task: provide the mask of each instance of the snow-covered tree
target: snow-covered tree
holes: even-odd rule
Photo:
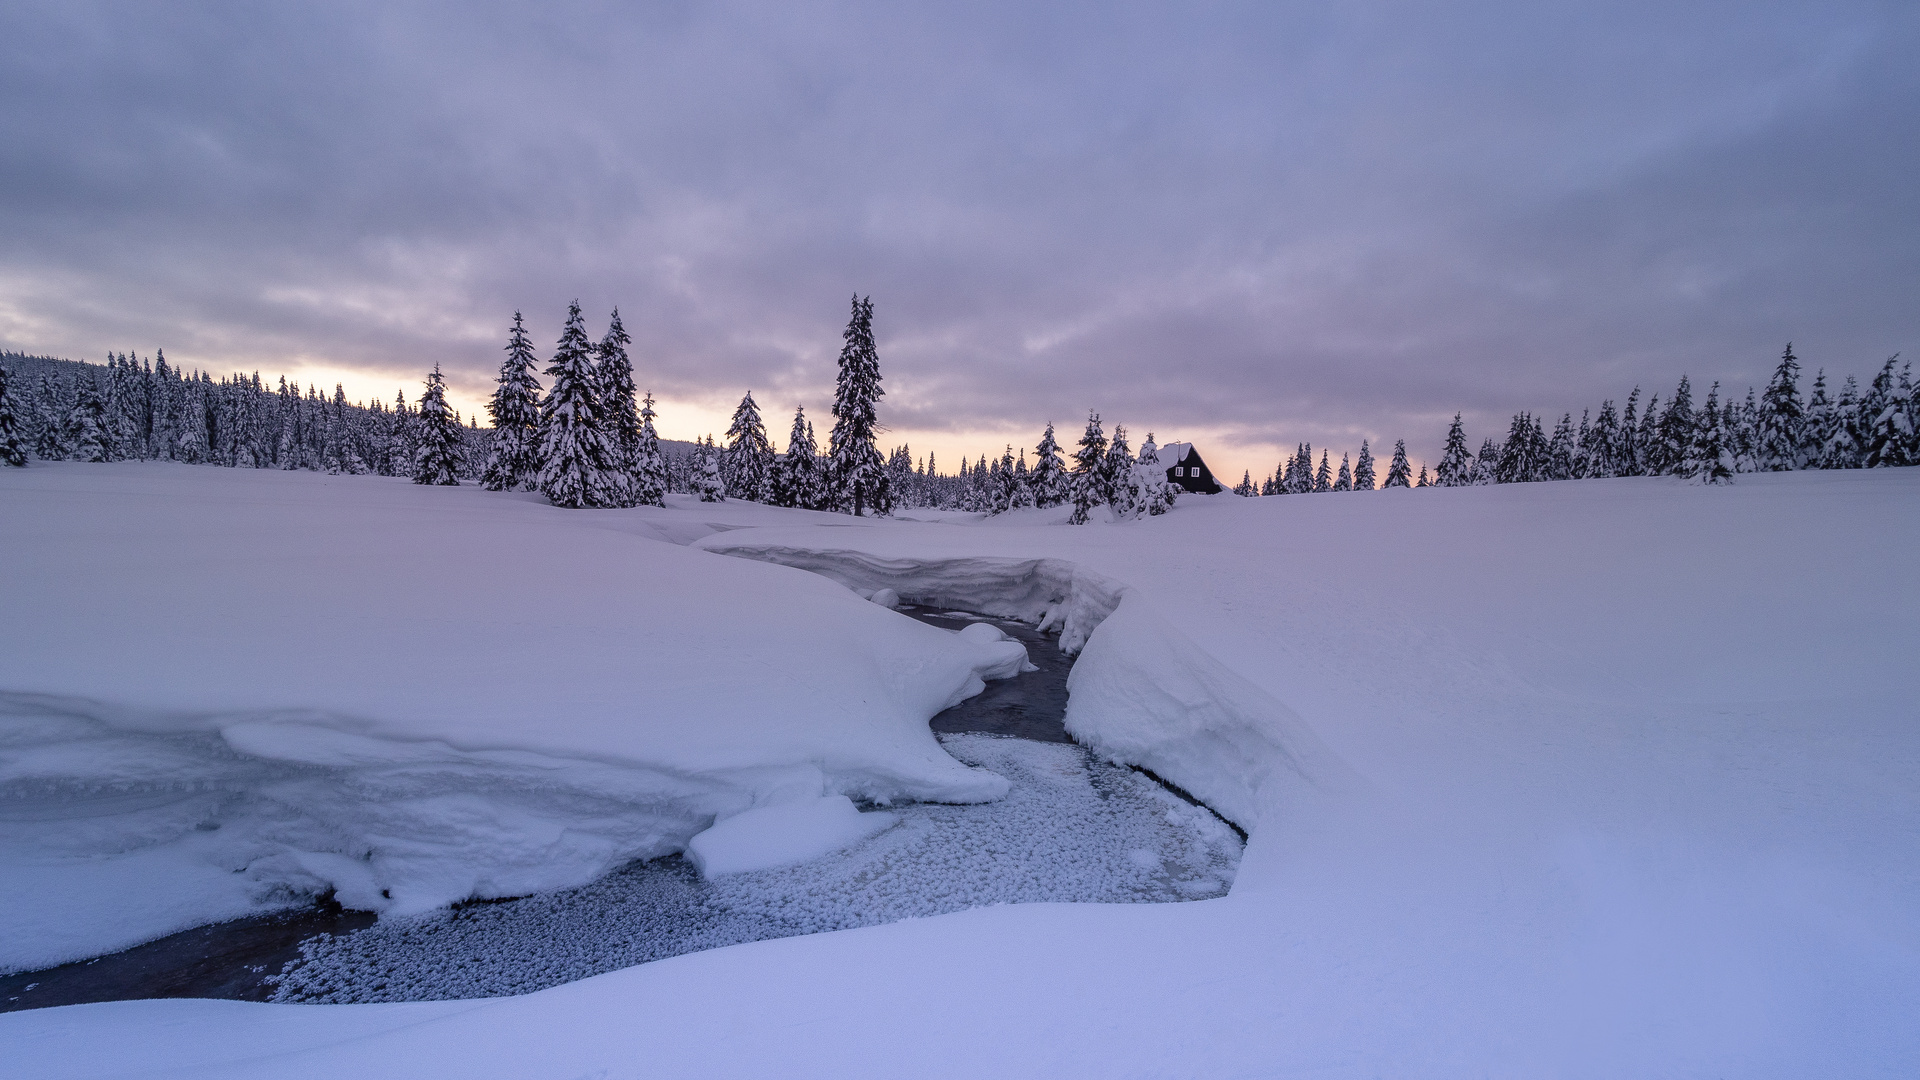
[[[1717,381],[1712,384],[1709,395],[1693,426],[1693,438],[1676,469],[1679,474],[1709,484],[1729,483],[1733,475],[1732,460],[1718,396],[1719,385]]]
[[[1831,406],[1834,417],[1826,444],[1822,451],[1822,467],[1828,469],[1851,469],[1861,467],[1864,455],[1864,443],[1859,425],[1860,397],[1855,377],[1849,374],[1844,381],[1839,395]]]
[[[821,496],[817,452],[811,424],[806,420],[803,407],[797,407],[790,431],[787,452],[776,468],[774,498],[777,505],[808,509],[817,508]]]
[[[1557,425],[1547,444],[1543,480],[1562,480],[1574,478],[1574,455],[1575,435],[1570,413],[1566,413]]]
[[[0,466],[24,467],[27,463],[26,447],[18,417],[20,395],[15,388],[16,384],[5,367],[0,366]]]
[[[1167,466],[1159,459],[1158,446],[1153,434],[1149,431],[1146,442],[1142,446],[1134,468],[1135,488],[1129,500],[1148,516],[1160,516],[1170,511],[1182,489],[1167,478]]]
[[[1060,505],[1068,499],[1066,473],[1055,438],[1053,424],[1049,422],[1036,449],[1036,457],[1029,483],[1033,493],[1035,505],[1044,508]]]
[[[1123,426],[1115,425],[1102,472],[1101,484],[1107,501],[1116,515],[1123,518],[1136,516],[1141,509],[1131,502],[1131,482],[1135,461]]]
[[[1243,480],[1232,489],[1233,493],[1242,497],[1256,497],[1257,490],[1251,480],[1250,475],[1250,470],[1243,470]]]
[[[415,484],[458,486],[461,463],[462,441],[458,423],[452,410],[445,399],[445,388],[442,374],[437,363],[425,381],[425,389],[420,399],[418,416],[419,444],[412,479]]]
[[[639,452],[639,425],[636,407],[637,394],[627,347],[631,342],[616,307],[612,312],[608,332],[594,349],[594,371],[601,429],[607,455],[600,505],[622,507],[638,505],[637,457]]]
[[[95,381],[89,375],[77,379],[73,405],[67,417],[69,459],[84,462],[105,462],[109,460],[107,438],[104,429],[104,403]]]
[[[496,389],[487,407],[493,423],[493,433],[480,483],[493,492],[527,487],[537,482],[540,463],[538,443],[541,387],[535,375],[536,357],[525,331],[521,312],[515,312],[506,350],[508,354],[499,371]]]
[[[638,436],[633,467],[634,485],[633,495],[634,505],[664,507],[664,497],[670,487],[669,471],[655,426],[655,400],[649,390],[642,400],[639,415]]]
[[[1098,412],[1090,412],[1086,428],[1073,456],[1074,464],[1069,480],[1070,497],[1074,507],[1070,522],[1077,525],[1087,523],[1090,510],[1105,501],[1102,489],[1108,447]]]
[[[1803,430],[1805,419],[1797,384],[1800,368],[1789,341],[1761,400],[1758,421],[1757,467],[1766,471],[1784,471],[1803,467]]]
[[[757,404],[749,390],[737,407],[726,435],[727,445],[721,468],[726,490],[734,498],[759,502],[772,501],[772,470],[775,454],[769,441]]]
[[[1347,454],[1343,453],[1342,462],[1332,488],[1333,491],[1346,492],[1353,490],[1353,477]]]
[[[1031,472],[1027,463],[1023,446],[1014,465],[1011,493],[1012,509],[1032,508],[1036,505]]]
[[[1423,462],[1419,470],[1418,477],[1413,486],[1417,488],[1425,488],[1431,486],[1427,468]]]
[[[607,472],[611,455],[604,437],[597,393],[598,381],[592,363],[592,351],[577,300],[570,306],[568,318],[555,354],[546,372],[551,390],[541,404],[539,436],[542,467],[538,488],[556,507],[581,508],[606,505]]]
[[[1501,447],[1501,455],[1495,470],[1495,481],[1501,483],[1531,482],[1543,479],[1546,473],[1548,444],[1538,422],[1531,414],[1524,411],[1513,416],[1508,437]]]
[[[716,502],[726,500],[726,490],[720,466],[720,454],[712,435],[708,435],[703,443],[696,443],[695,472],[693,478],[695,491],[703,502]]]
[[[1471,483],[1473,456],[1467,445],[1460,413],[1456,413],[1446,439],[1443,455],[1437,467],[1438,485],[1447,487],[1464,486]]]
[[[1411,486],[1411,472],[1403,440],[1398,440],[1389,467],[1385,480],[1382,486],[1386,488],[1405,488]]]
[[[1374,460],[1371,454],[1368,442],[1363,439],[1363,444],[1356,462],[1353,478],[1353,489],[1364,491],[1374,490],[1376,481]]]
[[[1910,373],[1895,378],[1897,355],[1887,360],[1862,397],[1858,410],[1858,426],[1861,436],[1863,466],[1869,468],[1909,465],[1908,452],[1913,434],[1913,419],[1908,410],[1911,387]]]
[[[859,516],[869,511],[883,516],[891,512],[891,498],[884,463],[876,446],[877,402],[884,394],[872,329],[873,306],[871,300],[854,297],[851,319],[844,333],[833,410],[836,422],[829,439],[829,478],[835,507]]]

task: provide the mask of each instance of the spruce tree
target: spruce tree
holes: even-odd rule
[[[1471,482],[1472,455],[1467,446],[1460,412],[1456,414],[1447,436],[1442,458],[1437,467],[1438,485],[1448,487],[1463,486]]]
[[[1857,427],[1862,435],[1862,465],[1867,468],[1895,467],[1909,464],[1907,457],[1912,422],[1907,410],[1909,392],[1896,384],[1895,373],[1897,354],[1887,360],[1862,398],[1857,411]]]
[[[860,516],[869,511],[883,516],[891,512],[891,501],[885,469],[874,439],[877,432],[877,402],[884,393],[872,331],[872,300],[855,297],[852,303],[852,315],[844,333],[833,410],[836,422],[829,439],[829,475],[835,507]]]
[[[90,375],[81,375],[77,380],[73,406],[68,415],[68,458],[75,461],[100,463],[110,460],[104,428],[104,403],[96,383]]]
[[[1404,440],[1398,440],[1389,467],[1383,486],[1385,488],[1406,488],[1411,486],[1411,472],[1404,445]]]
[[[1712,384],[1705,406],[1697,416],[1693,425],[1693,438],[1676,469],[1680,475],[1710,484],[1730,482],[1733,472],[1731,458],[1718,397],[1718,381]]]
[[[457,486],[461,459],[462,442],[457,422],[446,400],[443,376],[437,363],[425,382],[425,390],[420,399],[418,417],[419,446],[412,475],[415,484]]]
[[[1330,466],[1329,452],[1323,450],[1321,458],[1313,479],[1313,491],[1318,493],[1331,491],[1333,481]]]
[[[1564,480],[1573,478],[1574,429],[1572,425],[1570,413],[1566,413],[1557,425],[1547,445],[1542,480]]]
[[[1359,491],[1369,491],[1375,489],[1375,466],[1368,442],[1364,440],[1356,463],[1353,478],[1353,489]]]
[[[1503,447],[1488,436],[1475,457],[1471,483],[1475,485],[1488,485],[1498,482],[1499,464],[1503,456]]]
[[[1333,490],[1339,492],[1348,492],[1353,490],[1353,482],[1352,473],[1347,455],[1343,452],[1343,459],[1333,486]]]
[[[1609,399],[1602,404],[1599,416],[1595,422],[1588,438],[1586,460],[1586,475],[1590,477],[1603,478],[1620,475],[1617,452],[1621,439],[1621,430],[1613,400]]]
[[[1024,509],[1036,506],[1036,501],[1032,473],[1028,466],[1023,447],[1015,464],[1012,503],[1014,509]]]
[[[1250,477],[1250,470],[1243,470],[1243,480],[1232,489],[1234,494],[1244,497],[1253,497],[1257,493]]]
[[[553,360],[546,370],[551,390],[542,402],[539,434],[542,471],[539,482],[540,491],[557,507],[582,508],[606,505],[607,471],[611,453],[605,442],[596,390],[598,381],[592,365],[592,350],[587,337],[578,301],[573,302]]]
[[[1059,505],[1067,500],[1067,487],[1065,469],[1059,453],[1059,447],[1055,439],[1053,423],[1049,422],[1036,449],[1036,457],[1030,480],[1035,506],[1045,508]]]
[[[1424,462],[1419,470],[1418,476],[1417,480],[1413,486],[1417,488],[1425,488],[1431,486],[1427,469]]]
[[[1757,466],[1764,471],[1784,471],[1800,468],[1805,463],[1802,455],[1804,416],[1797,384],[1800,368],[1789,341],[1761,400],[1758,422]]]
[[[1648,472],[1658,474],[1671,474],[1681,468],[1694,439],[1696,418],[1692,409],[1689,379],[1683,375],[1674,395],[1660,416],[1658,423],[1658,435],[1654,454],[1650,456]]]
[[[1131,479],[1135,463],[1123,426],[1116,424],[1102,471],[1101,484],[1106,501],[1118,517],[1136,517],[1141,508],[1133,503]]]
[[[772,498],[772,465],[775,456],[756,403],[749,390],[737,407],[726,435],[727,445],[721,468],[727,491],[734,498],[758,502],[769,502]]]
[[[817,467],[817,448],[814,444],[811,426],[806,419],[803,406],[797,408],[790,431],[787,453],[775,470],[775,503],[781,506],[815,510],[819,494]]]
[[[536,485],[540,470],[539,444],[540,396],[541,387],[535,375],[536,356],[525,331],[521,313],[516,310],[495,391],[487,407],[493,423],[493,433],[480,484],[488,490],[503,491]]]
[[[639,427],[636,405],[637,394],[627,347],[631,342],[616,307],[612,312],[608,331],[594,350],[594,369],[601,428],[607,455],[600,505],[623,507],[638,505],[637,459],[639,451]]]
[[[27,463],[26,448],[18,418],[20,394],[15,391],[16,384],[5,367],[0,366],[0,466],[24,467]]]
[[[716,502],[726,500],[726,490],[720,467],[720,453],[715,444],[713,436],[709,434],[706,438],[704,444],[696,443],[696,469],[693,479],[696,492],[703,502]]]
[[[1087,523],[1090,510],[1104,501],[1101,489],[1107,451],[1107,444],[1098,412],[1090,412],[1088,423],[1074,455],[1074,467],[1069,480],[1070,498],[1074,507],[1069,523],[1078,525]]]
[[[665,507],[664,497],[671,487],[668,467],[662,452],[654,421],[657,415],[654,408],[655,400],[649,390],[642,401],[639,413],[640,419],[634,465],[634,505]]]

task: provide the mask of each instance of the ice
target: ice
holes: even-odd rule
[[[893,825],[898,820],[894,815],[878,811],[864,814],[844,795],[836,795],[745,810],[722,820],[688,840],[686,857],[708,878],[787,865],[807,861],[849,846]]]

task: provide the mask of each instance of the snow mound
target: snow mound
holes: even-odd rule
[[[687,845],[687,858],[708,878],[805,862],[856,843],[896,823],[897,816],[884,812],[861,813],[846,796],[836,795],[746,810],[723,820],[691,838]]]

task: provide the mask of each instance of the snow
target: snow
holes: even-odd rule
[[[481,1002],[300,1007],[211,1002],[116,1003],[0,1015],[0,1075],[321,1076],[395,1071],[467,1077],[686,1076],[1911,1076],[1920,1054],[1920,717],[1920,567],[1920,469],[1750,475],[1723,489],[1650,478],[1244,499],[1184,496],[1166,517],[1072,528],[1017,513],[986,520],[810,524],[752,507],[593,514],[624,547],[576,541],[597,526],[540,520],[542,569],[625,556],[667,536],[735,556],[708,603],[673,626],[683,636],[714,624],[747,641],[793,606],[850,626],[900,618],[859,598],[890,587],[903,601],[1048,620],[1077,649],[1068,727],[1094,751],[1144,765],[1225,813],[1252,834],[1228,896],[1184,905],[1015,903],[681,955],[524,995]],[[129,506],[104,490],[149,482],[133,466],[38,470],[101,506],[79,519],[20,509],[30,479],[0,478],[8,550],[24,536],[50,551],[4,589],[87,594],[74,567],[115,565],[122,610],[157,599],[127,582],[142,548],[125,529],[89,547]],[[123,636],[98,649],[76,631],[43,648],[9,629],[6,683],[68,670],[67,695],[107,701],[101,738],[175,733],[150,718],[182,681],[141,657]],[[775,694],[823,729],[770,729],[762,769],[897,731],[878,718],[847,741],[831,709],[888,695],[932,704],[934,679],[910,695],[898,665],[860,664],[848,651],[830,679]],[[278,663],[275,704],[366,718],[379,732],[446,722],[369,648],[354,691],[389,707],[348,712],[306,664]],[[371,486],[394,494],[386,526],[465,511],[438,539],[502,542],[542,510],[502,496]],[[675,761],[700,749],[669,733],[576,725],[566,735],[575,758],[604,738],[600,761]],[[328,552],[317,544],[272,558],[280,597],[329,610],[297,570]],[[764,873],[802,877],[755,894],[831,913],[849,892],[810,902],[808,864]],[[984,657],[956,654],[940,667],[947,695],[965,687]],[[641,557],[664,574],[701,574],[703,551]],[[220,507],[242,534],[268,509],[237,495]],[[207,469],[209,488],[292,485]],[[554,734],[520,732],[515,753],[555,755]],[[453,666],[481,642],[458,635],[435,651]],[[210,562],[249,563],[205,528]],[[910,639],[890,620],[862,648]],[[169,567],[216,586],[165,543]],[[927,655],[973,646],[955,633]],[[198,672],[255,677],[224,661]],[[31,609],[57,629],[56,604]]]
[[[688,840],[687,856],[706,878],[766,869],[808,861],[850,846],[898,822],[897,816],[883,812],[863,814],[845,795],[831,795],[746,810],[723,819]]]
[[[101,468],[59,463],[0,473],[0,611],[0,783],[8,825],[0,839],[0,969],[34,968],[119,948],[202,923],[286,904],[331,888],[343,903],[400,916],[455,902],[582,884],[630,860],[674,852],[719,817],[791,797],[973,802],[1001,797],[1006,781],[948,757],[925,726],[928,717],[1025,663],[1018,645],[976,643],[889,612],[817,577],[689,550],[655,534],[703,535],[771,514],[760,506],[577,513],[469,487],[430,490],[400,480],[130,463]]]

